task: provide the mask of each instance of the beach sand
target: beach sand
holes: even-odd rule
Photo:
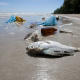
[[[18,33],[13,35],[9,34],[3,30],[3,32],[2,33],[0,29],[0,80],[79,80],[80,78],[80,52],[75,53],[75,55],[73,56],[56,57],[41,55],[33,55],[27,54],[27,52],[26,47],[28,46],[26,41],[24,39],[25,35],[28,33],[27,31],[22,34],[18,32]],[[74,15],[73,16],[67,15],[58,15],[60,16],[64,16],[64,17],[60,19],[62,19],[63,23],[67,24],[68,23],[73,23],[70,25],[63,25],[65,26],[61,29],[72,30],[73,35],[69,33],[59,33],[54,35],[46,36],[48,37],[43,37],[43,40],[52,40],[57,41],[61,43],[69,46],[78,47],[80,48],[80,22],[79,17],[80,17],[80,15],[78,15],[77,16],[79,16],[78,18]],[[70,17],[69,18],[65,18],[65,17],[66,16]],[[75,17],[76,19],[74,19]]]

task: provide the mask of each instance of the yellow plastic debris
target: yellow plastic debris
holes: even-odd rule
[[[14,22],[24,22],[27,21],[23,19],[23,18],[16,16],[16,21]]]

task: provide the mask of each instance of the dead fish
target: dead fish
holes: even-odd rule
[[[36,54],[43,54],[55,56],[62,55],[60,56],[65,55],[74,55],[74,53],[80,51],[80,49],[78,48],[67,46],[62,44],[58,42],[52,41],[37,41],[39,42],[35,42],[30,44],[29,45],[26,49],[27,49],[29,53]]]

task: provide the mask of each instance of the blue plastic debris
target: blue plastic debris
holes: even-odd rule
[[[43,22],[39,23],[37,23],[37,25],[50,26],[58,25],[57,24],[57,18],[56,20],[55,16],[51,16],[49,19]]]
[[[12,15],[9,19],[9,20],[5,22],[7,23],[11,23],[16,21],[16,16]]]

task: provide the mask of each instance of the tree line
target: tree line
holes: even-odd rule
[[[64,1],[63,5],[59,8],[57,8],[54,12],[54,14],[79,14],[80,12],[80,0],[64,0]]]

